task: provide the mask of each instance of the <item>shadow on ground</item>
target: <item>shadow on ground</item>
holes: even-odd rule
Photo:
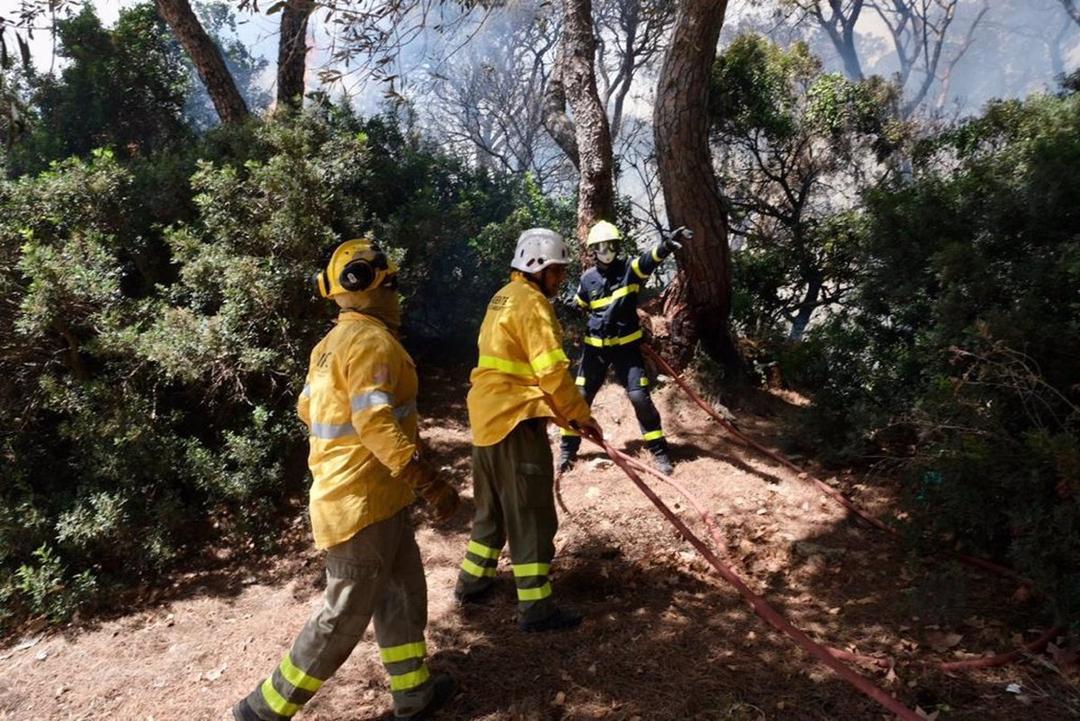
[[[469,445],[463,390],[466,366],[430,372],[423,380],[422,433],[454,484],[463,491],[462,507],[448,526],[424,533],[433,611],[428,631],[435,653],[431,666],[452,672],[462,685],[459,695],[439,718],[448,721],[551,721],[567,719],[737,721],[878,721],[889,716],[757,618],[739,596],[719,579],[615,468],[589,470],[590,450],[562,487],[571,513],[563,517],[554,577],[557,598],[587,613],[583,627],[573,633],[526,635],[515,628],[513,578],[503,572],[496,597],[487,604],[458,611],[446,599],[471,518]],[[908,659],[952,659],[961,654],[1004,650],[1046,623],[1030,606],[1013,601],[1014,585],[962,569],[910,559],[879,533],[852,523],[793,473],[726,442],[721,431],[696,408],[666,394],[662,411],[680,479],[716,513],[727,545],[721,554],[751,586],[811,637],[844,649]],[[230,616],[213,622],[243,644],[229,659],[231,688],[212,687],[195,675],[202,693],[190,718],[219,718],[209,699],[230,699],[275,663],[322,587],[323,569],[299,506],[276,555],[259,558],[223,553],[150,593],[141,608],[167,608],[172,602],[199,598],[196,611]],[[1080,692],[1036,661],[1002,669],[950,675],[900,664],[893,676],[877,669],[861,669],[910,706],[941,713],[939,721],[1062,720],[1080,718]],[[386,680],[372,645],[368,642],[297,718],[315,721],[380,718],[387,708]],[[217,638],[199,637],[209,650],[183,655],[192,638],[171,639],[167,625],[148,632],[137,607],[114,610],[131,616],[130,635],[160,636],[160,657],[190,658],[191,667],[166,664],[168,699],[192,683],[190,676],[222,662]],[[231,609],[234,598],[255,583],[264,587],[256,597],[285,603],[266,618],[288,619],[289,627],[257,628],[242,620],[260,609]],[[648,461],[632,421],[612,430],[628,451]],[[702,527],[666,487],[653,485],[699,534]],[[34,703],[49,704],[56,686],[52,678],[42,679]],[[606,398],[612,414],[630,410],[622,394]],[[1009,683],[1021,684],[1024,694],[1006,693]]]

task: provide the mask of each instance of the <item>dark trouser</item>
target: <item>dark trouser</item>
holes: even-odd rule
[[[406,718],[426,706],[433,693],[426,661],[425,631],[427,611],[426,583],[422,562],[406,509],[390,518],[364,528],[349,540],[327,549],[327,585],[322,608],[311,617],[277,668],[245,699],[247,704],[261,720],[278,721],[292,717],[337,670],[360,641],[372,617],[382,660],[388,672],[396,716]]]
[[[476,507],[471,536],[459,575],[456,591],[457,595],[471,595],[483,591],[493,583],[500,551],[508,538],[517,589],[519,619],[527,623],[542,620],[556,611],[548,576],[554,553],[554,538],[558,524],[553,495],[553,460],[546,432],[546,418],[522,421],[500,442],[492,446],[473,447],[474,502]]]
[[[590,407],[604,381],[609,367],[614,368],[616,378],[626,391],[634,409],[645,444],[654,455],[667,452],[667,443],[661,428],[661,418],[650,396],[650,383],[638,342],[627,345],[601,348],[585,345],[579,365],[576,381]],[[564,457],[575,457],[582,439],[575,432],[563,429],[562,433],[561,448]]]

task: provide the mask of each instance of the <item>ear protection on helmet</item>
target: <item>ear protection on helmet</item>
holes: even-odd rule
[[[324,254],[323,269],[314,276],[317,293],[323,297],[330,297],[346,292],[358,292],[369,291],[388,283],[397,270],[377,243],[364,239],[348,240],[329,251],[329,258]]]
[[[380,285],[386,274],[388,263],[386,256],[381,250],[376,250],[373,245],[374,257],[370,259],[363,257],[356,257],[345,265],[338,278],[340,285],[346,290],[352,292],[369,290]]]

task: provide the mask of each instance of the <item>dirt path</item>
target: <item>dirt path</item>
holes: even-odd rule
[[[425,380],[424,432],[463,492],[464,507],[447,530],[423,527],[418,535],[428,573],[431,665],[454,672],[463,688],[442,719],[552,721],[556,719],[661,720],[854,720],[886,718],[884,713],[759,621],[735,593],[715,577],[618,470],[589,451],[561,485],[570,514],[562,519],[554,580],[558,596],[588,613],[579,633],[525,637],[514,629],[513,584],[503,561],[498,598],[464,613],[453,605],[451,592],[471,518],[468,435],[463,401],[454,390],[464,388],[464,369]],[[1011,648],[1018,633],[1027,640],[1040,621],[1027,606],[1009,601],[1015,587],[957,569],[913,566],[883,538],[845,519],[843,512],[789,472],[729,446],[714,426],[671,385],[656,394],[667,434],[674,443],[678,477],[714,509],[728,539],[728,557],[753,586],[813,637],[839,647],[900,657],[951,659]],[[271,670],[321,598],[321,559],[311,548],[302,516],[298,516],[287,546],[293,550],[263,568],[238,568],[226,562],[218,570],[180,576],[151,609],[0,650],[0,719],[228,720],[228,707]],[[902,667],[889,674],[866,670],[907,703],[946,720],[1067,719],[1080,717],[1080,692],[1038,658],[1010,668],[951,676]],[[377,718],[389,710],[387,686],[371,634],[297,719],[346,721]],[[629,405],[618,389],[608,385],[597,398],[597,414],[615,445],[643,454]],[[839,478],[838,485],[870,508],[886,509],[889,498],[853,479]],[[667,488],[660,494],[682,513],[685,505]],[[750,430],[767,433],[769,421],[750,418]]]

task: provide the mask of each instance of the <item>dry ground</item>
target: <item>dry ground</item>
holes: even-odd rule
[[[428,575],[431,665],[454,673],[462,690],[440,718],[455,721],[590,719],[731,721],[878,720],[889,716],[758,620],[733,590],[716,578],[618,470],[590,451],[561,484],[569,514],[562,517],[554,581],[559,598],[584,610],[588,619],[575,634],[524,636],[515,630],[512,580],[503,568],[500,593],[491,603],[462,612],[453,604],[451,590],[467,537],[471,510],[468,433],[462,395],[467,369],[459,368],[424,379],[424,432],[462,490],[463,506],[449,528],[418,531]],[[1010,648],[1045,623],[1008,583],[957,569],[913,563],[879,535],[846,519],[842,511],[790,472],[727,444],[721,432],[672,385],[656,392],[681,479],[713,509],[728,539],[728,556],[752,585],[813,638],[842,647],[903,658],[948,659]],[[0,719],[228,720],[228,707],[270,671],[321,598],[321,560],[310,546],[303,516],[298,514],[282,555],[254,566],[221,558],[204,570],[179,575],[138,611],[52,635],[31,634],[0,650]],[[1008,668],[951,675],[901,666],[892,674],[864,669],[912,707],[917,705],[940,720],[1080,719],[1080,692],[1045,655]],[[389,710],[387,686],[370,634],[340,671],[297,718],[315,721],[375,719]],[[629,404],[618,388],[608,385],[596,401],[597,414],[614,444],[642,454]],[[835,482],[858,501],[888,519],[891,500],[881,486],[841,475]],[[768,442],[777,424],[775,416],[741,414],[746,428]],[[754,405],[793,413],[793,407],[774,396]],[[686,505],[661,485],[660,494],[684,514]]]

